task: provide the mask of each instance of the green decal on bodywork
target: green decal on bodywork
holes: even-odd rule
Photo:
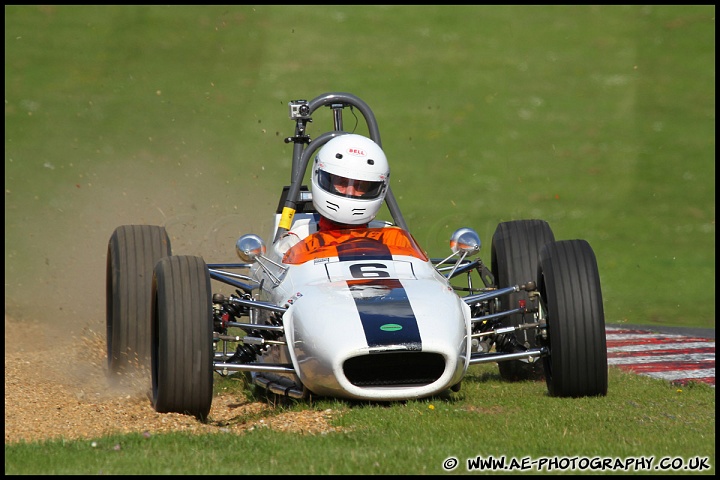
[[[398,324],[394,324],[390,323],[392,324],[385,324],[380,327],[381,330],[391,332],[402,330],[402,326]]]

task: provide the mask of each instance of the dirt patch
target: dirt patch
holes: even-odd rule
[[[28,332],[42,331],[38,325],[15,321],[5,317],[5,443],[61,438],[68,439],[89,439],[115,433],[142,433],[147,435],[172,431],[181,431],[201,434],[222,432],[239,434],[257,428],[264,428],[308,434],[322,434],[338,430],[331,423],[332,418],[340,412],[334,410],[291,412],[283,411],[267,402],[251,401],[241,394],[219,394],[214,399],[208,422],[202,423],[193,417],[177,414],[160,414],[155,412],[149,399],[146,378],[127,379],[124,387],[112,387],[108,384],[104,338],[96,332],[87,329],[80,337],[71,339],[58,348],[44,336],[40,341],[27,343]]]

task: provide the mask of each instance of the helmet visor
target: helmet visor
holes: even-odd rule
[[[385,182],[381,181],[368,181],[351,179],[320,170],[318,173],[318,183],[326,191],[339,196],[358,199],[374,199],[379,197],[383,190]]]

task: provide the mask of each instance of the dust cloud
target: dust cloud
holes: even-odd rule
[[[54,190],[29,199],[6,182],[5,373],[5,406],[6,442],[57,437],[71,438],[96,436],[112,431],[146,431],[151,424],[156,431],[174,428],[205,428],[194,419],[176,414],[171,420],[154,412],[147,396],[149,378],[127,379],[120,388],[108,382],[105,334],[106,247],[115,227],[128,224],[165,225],[171,240],[173,254],[202,256],[208,263],[239,262],[235,252],[235,242],[241,234],[253,232],[267,239],[282,185],[278,185],[277,192],[261,188],[257,179],[226,178],[199,162],[176,163],[142,156],[118,165],[101,165],[72,183],[54,185]],[[238,404],[238,399],[231,398],[226,401],[219,399],[213,407],[216,416],[239,415],[240,409],[226,407]]]
[[[57,340],[84,330],[104,331],[106,258],[109,238],[116,227],[127,224],[165,225],[171,240],[173,254],[202,256],[208,262],[237,262],[234,246],[239,235],[252,232],[267,238],[278,196],[272,192],[259,192],[251,178],[244,184],[233,184],[228,180],[214,176],[211,168],[205,169],[200,162],[181,166],[149,158],[138,158],[118,165],[102,165],[76,183],[60,186],[52,198],[36,202],[42,206],[30,208],[23,221],[11,225],[13,238],[22,238],[19,248],[12,249],[6,244],[5,314],[17,323],[30,320],[42,324],[58,335]],[[12,186],[6,188],[6,213],[13,203]]]

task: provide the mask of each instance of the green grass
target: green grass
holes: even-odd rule
[[[446,257],[451,231],[464,225],[477,229],[484,243],[482,258],[489,263],[491,236],[498,222],[523,218],[547,219],[558,239],[587,238],[598,256],[607,323],[708,327],[715,326],[715,6],[269,6],[5,6],[5,313],[18,319],[39,318],[70,327],[85,322],[100,330],[103,319],[106,243],[116,225],[135,223],[163,224],[170,231],[174,253],[200,255],[210,262],[234,260],[234,240],[244,232],[268,235],[281,187],[289,182],[291,148],[281,140],[293,133],[286,102],[337,90],[356,94],[374,109],[392,169],[391,185],[414,236],[433,257]],[[485,455],[714,455],[714,391],[699,386],[681,392],[659,381],[614,373],[607,399],[561,400],[544,397],[544,385],[504,385],[491,379],[467,382],[460,396],[442,400],[389,407],[353,406],[338,420],[356,428],[349,433],[315,438],[261,431],[238,437],[126,436],[100,440],[101,449],[80,441],[6,446],[6,473],[241,473],[440,473],[443,458]],[[317,119],[309,134],[322,134],[330,124]],[[186,451],[202,451],[188,461]]]
[[[498,221],[537,217],[549,221],[558,238],[587,238],[598,255],[608,322],[709,327],[714,325],[715,241],[714,154],[714,6],[392,7],[293,7],[283,6],[131,7],[5,6],[5,68],[6,278],[23,279],[6,283],[6,293],[22,312],[28,284],[68,256],[76,260],[95,248],[100,264],[104,242],[119,222],[165,223],[177,239],[188,235],[187,218],[207,237],[213,214],[234,237],[252,230],[266,236],[280,189],[289,179],[290,148],[281,141],[293,131],[285,108],[289,99],[311,98],[328,91],[346,91],[361,97],[374,109],[393,171],[392,185],[411,230],[432,256],[445,256],[450,231],[464,225],[477,229],[485,243],[483,258],[489,258],[490,239]],[[193,241],[186,253],[232,259],[232,243]],[[78,248],[78,220],[95,227],[93,240]],[[330,126],[319,119],[310,129],[317,136]],[[128,213],[120,218],[105,214],[109,209]],[[114,189],[135,189],[113,197]]]
[[[453,473],[467,473],[466,460],[478,457],[529,459],[575,457],[621,459],[636,457],[654,457],[656,468],[662,458],[704,459],[712,467],[702,473],[715,473],[715,391],[707,385],[673,386],[663,381],[611,369],[609,394],[603,398],[564,399],[548,397],[543,382],[506,383],[500,380],[495,366],[477,366],[472,368],[459,393],[430,399],[387,404],[323,400],[309,404],[302,402],[274,407],[277,414],[287,410],[330,409],[342,412],[332,423],[343,428],[341,432],[322,434],[281,433],[267,429],[257,429],[238,435],[221,432],[200,436],[180,432],[147,437],[139,434],[106,437],[94,439],[5,445],[5,474],[355,474],[443,474],[443,460],[454,456],[461,462]],[[237,391],[238,397],[249,392]]]

